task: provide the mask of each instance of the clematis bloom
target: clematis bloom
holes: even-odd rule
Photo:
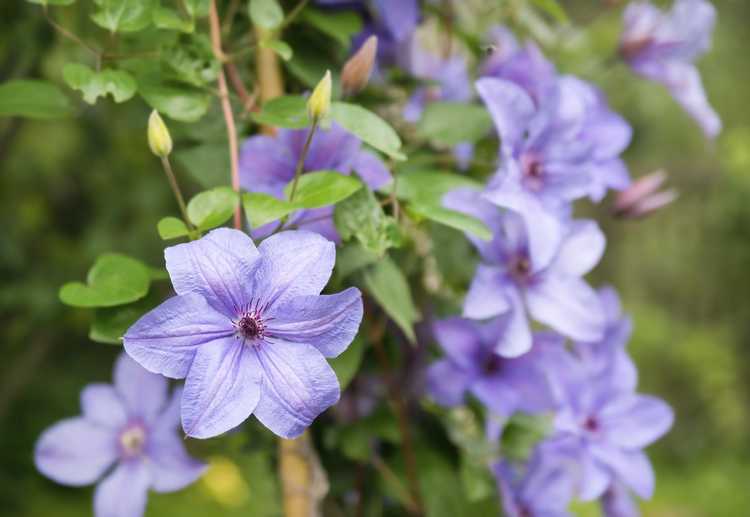
[[[335,245],[317,234],[304,231],[281,232],[265,239],[257,249],[252,240],[240,231],[223,228],[214,230],[199,240],[166,248],[166,264],[177,296],[169,299],[137,321],[123,337],[127,353],[148,370],[173,378],[186,378],[182,402],[182,423],[185,434],[198,438],[210,438],[232,429],[254,414],[259,421],[279,436],[290,438],[300,435],[318,415],[339,400],[339,382],[325,357],[335,357],[347,348],[358,331],[362,316],[361,293],[354,287],[332,295],[319,294],[329,280],[335,260]]]
[[[61,484],[73,486],[89,485],[102,478],[94,494],[94,512],[97,517],[141,517],[145,511],[148,491],[170,492],[182,489],[200,477],[207,466],[187,455],[182,437],[178,433],[181,390],[177,390],[169,397],[167,379],[145,370],[124,353],[116,361],[114,372],[114,384],[90,384],[81,393],[82,416],[63,420],[45,431],[37,441],[34,457],[37,469],[47,477]]]

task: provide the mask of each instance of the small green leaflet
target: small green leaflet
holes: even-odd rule
[[[67,63],[63,69],[63,77],[68,86],[82,93],[84,101],[91,105],[95,104],[98,98],[111,94],[115,102],[119,103],[129,100],[136,93],[137,83],[131,74],[123,70],[104,69],[98,73],[87,66],[76,63]]]
[[[149,26],[152,20],[152,13],[156,4],[155,0],[94,0],[94,3],[98,6],[99,10],[91,15],[91,19],[98,25],[103,28],[108,30],[112,33],[119,32],[132,32],[139,31]]]
[[[336,40],[342,46],[348,48],[352,37],[361,31],[362,27],[362,21],[360,16],[352,11],[344,11],[340,12],[330,11],[323,11],[312,8],[306,8],[302,13],[302,19],[320,31]]]
[[[367,290],[388,315],[402,330],[412,344],[416,343],[416,338],[413,328],[413,324],[420,319],[420,315],[413,301],[408,283],[401,270],[390,257],[386,256],[367,270],[364,275],[364,284]]]
[[[297,207],[309,209],[332,205],[347,198],[362,187],[362,183],[356,178],[344,175],[336,171],[313,171],[302,175],[299,179],[293,202]],[[284,189],[285,197],[289,199],[294,181],[290,181]]]
[[[250,0],[248,8],[249,16],[255,25],[270,30],[278,28],[282,23],[284,19],[284,13],[277,0]]]
[[[435,203],[415,201],[408,205],[408,210],[410,214],[419,216],[453,228],[462,231],[467,232],[483,240],[488,241],[492,240],[492,231],[480,220],[460,212],[449,209]]]
[[[94,341],[102,343],[117,345],[122,343],[121,338],[127,330],[133,324],[142,316],[151,309],[155,307],[161,300],[157,293],[151,292],[148,296],[130,304],[113,307],[96,309],[89,331],[89,338]]]
[[[262,193],[246,193],[242,195],[243,206],[246,216],[250,223],[252,229],[256,229],[271,222],[276,221],[286,216],[299,208],[297,205],[284,200],[281,200],[270,195]]]
[[[199,193],[188,202],[187,209],[188,217],[198,230],[202,231],[217,227],[228,221],[239,204],[239,194],[229,187],[223,186]]]
[[[265,103],[260,112],[251,114],[252,119],[259,124],[283,128],[296,129],[307,127],[310,123],[306,108],[306,100],[301,96],[295,96],[289,95],[275,98]]]
[[[67,96],[54,84],[40,80],[13,80],[0,84],[0,117],[7,116],[18,116],[36,119],[49,119],[62,118],[72,114],[72,105]]]
[[[189,234],[188,229],[183,220],[171,216],[161,218],[157,225],[157,230],[161,239],[168,240],[185,236]]]
[[[476,142],[488,134],[492,128],[492,121],[488,112],[484,107],[474,104],[468,104],[453,102],[434,102],[428,104],[417,126],[418,133],[424,137],[440,144],[449,145],[454,145],[464,142]]]
[[[285,42],[280,40],[270,39],[272,40],[263,40],[260,42],[260,46],[266,48],[270,48],[285,61],[287,61],[291,59],[293,55],[293,51],[291,47]]]
[[[176,10],[161,6],[157,6],[153,12],[153,21],[155,26],[160,29],[175,30],[187,33],[192,33],[195,27],[194,18],[189,18],[187,19],[180,15]]]
[[[396,194],[399,199],[406,200],[413,200],[418,199],[440,204],[444,195],[449,191],[461,188],[470,188],[481,191],[482,186],[479,182],[466,176],[454,174],[447,171],[435,170],[417,170],[399,174],[396,186]]]
[[[138,92],[151,107],[173,119],[184,122],[194,122],[200,119],[207,111],[212,97],[203,91],[195,88],[173,86],[138,78]]]
[[[67,283],[60,289],[59,296],[63,303],[77,307],[110,307],[130,303],[145,297],[148,292],[151,276],[149,268],[140,261],[120,254],[107,253],[98,257],[95,263],[89,271],[87,277],[87,284],[76,282]]]
[[[331,118],[366,143],[376,149],[397,160],[406,160],[406,156],[399,152],[402,144],[399,136],[390,125],[377,115],[358,105],[340,102],[333,102],[331,108]]]
[[[389,248],[398,246],[401,240],[398,225],[392,217],[385,215],[380,204],[372,192],[368,189],[362,189],[338,205],[334,212],[334,221],[343,241],[347,241],[355,237],[364,250],[379,257],[383,255]]]

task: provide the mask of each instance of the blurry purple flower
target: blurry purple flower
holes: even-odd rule
[[[443,200],[445,207],[466,213],[483,221],[492,231],[494,238],[489,242],[467,235],[478,250],[482,261],[478,267],[464,303],[463,317],[482,320],[508,313],[509,317],[504,336],[503,354],[510,356],[519,355],[529,350],[532,340],[527,311],[537,320],[564,335],[580,341],[599,341],[603,336],[606,322],[598,294],[581,278],[599,262],[605,247],[605,237],[595,222],[586,220],[569,222],[562,237],[556,244],[543,240],[532,241],[524,223],[518,214],[511,211],[503,211],[483,199],[480,192],[461,189],[448,193]]]
[[[303,231],[289,231],[276,234],[264,240],[257,249],[250,238],[240,231],[222,228],[211,232],[200,240],[167,248],[165,252],[166,266],[177,294],[138,320],[124,335],[125,350],[137,361],[149,370],[174,378],[186,378],[182,404],[182,425],[187,435],[199,438],[216,436],[237,426],[252,414],[264,425],[279,436],[290,438],[300,435],[318,415],[339,400],[339,383],[325,357],[335,357],[346,349],[356,334],[362,317],[362,304],[359,289],[351,288],[334,295],[318,295],[329,280],[335,260],[335,245],[319,235]]]
[[[573,494],[573,480],[570,475],[565,456],[557,455],[551,451],[544,453],[538,450],[522,470],[506,461],[500,461],[493,468],[502,500],[504,515],[508,517],[567,517],[572,515],[567,509]]]
[[[699,124],[707,137],[712,138],[717,136],[721,130],[721,120],[708,102],[699,73],[693,62],[710,48],[712,32],[715,24],[716,10],[708,0],[676,0],[670,11],[665,12],[648,2],[639,1],[630,3],[624,12],[624,25],[620,45],[620,53],[636,73],[646,78],[664,85],[675,99]]]
[[[466,390],[470,392],[494,414],[506,418],[518,411],[536,413],[552,408],[552,394],[547,390],[545,376],[538,359],[541,353],[540,348],[551,346],[563,346],[563,338],[550,334],[537,334],[534,339],[537,346],[525,354],[515,358],[507,358],[497,354],[513,348],[514,344],[505,342],[508,336],[505,328],[510,319],[501,317],[485,323],[459,318],[452,318],[436,322],[433,327],[436,339],[447,356],[432,364],[427,373],[427,391],[440,405],[453,406],[463,403]]]
[[[645,217],[673,202],[678,196],[677,191],[673,189],[658,191],[667,179],[667,173],[662,169],[637,179],[629,188],[617,194],[613,209],[614,214],[618,217],[628,219]]]
[[[292,130],[280,129],[276,136],[257,135],[246,140],[242,146],[239,159],[241,187],[252,192],[262,192],[283,199],[285,185],[294,178],[296,167],[309,129]],[[322,170],[333,170],[348,175],[355,171],[371,189],[376,189],[391,181],[391,175],[383,162],[373,153],[363,149],[359,139],[336,124],[327,130],[319,129],[314,136],[304,163],[303,172]],[[333,222],[333,206],[297,211],[289,219],[288,224],[307,230],[316,232],[331,240],[339,241],[339,237]],[[253,232],[254,237],[262,237],[269,234],[279,223],[271,223]]]
[[[40,436],[35,448],[35,463],[38,470],[51,479],[64,485],[79,486],[89,485],[104,477],[97,487],[94,496],[94,512],[97,517],[138,517],[144,514],[149,489],[159,492],[172,492],[183,488],[198,479],[205,469],[205,465],[189,457],[178,432],[181,390],[175,390],[170,400],[168,393],[168,381],[163,377],[148,372],[123,353],[116,361],[114,372],[114,385],[100,383],[88,385],[81,393],[82,416],[66,419],[49,428]]]
[[[553,248],[560,242],[564,228],[559,215],[574,200],[588,195],[597,201],[602,198],[607,187],[624,188],[629,182],[627,170],[618,156],[630,141],[631,131],[629,125],[620,117],[608,109],[600,93],[588,84],[571,77],[563,77],[558,81],[555,93],[539,106],[516,84],[504,80],[484,78],[477,81],[477,88],[492,116],[501,139],[501,166],[487,188],[487,198],[494,203],[519,213],[526,223],[531,240],[547,241]]]
[[[607,377],[594,377],[581,374],[589,369],[583,360],[570,356],[550,363],[549,372],[558,391],[559,409],[555,419],[555,433],[547,444],[570,455],[578,464],[578,492],[581,500],[591,500],[601,497],[613,483],[621,483],[641,497],[648,498],[653,494],[654,476],[650,462],[642,449],[655,441],[668,431],[673,421],[672,409],[660,399],[635,393],[631,390],[622,390],[623,382]]]
[[[347,389],[342,395],[340,400],[332,409],[337,419],[342,422],[351,423],[368,416],[375,410],[379,401],[383,399],[386,393],[387,388],[383,380],[382,376],[370,374],[358,374],[352,381]]]
[[[629,491],[620,483],[614,482],[607,490],[601,498],[601,504],[602,512],[605,517],[639,517],[640,513],[634,500]]]

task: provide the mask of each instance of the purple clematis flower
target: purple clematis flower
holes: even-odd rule
[[[492,469],[498,484],[498,489],[501,494],[504,513],[505,517],[567,517],[572,515],[567,509],[572,498],[574,487],[565,456],[557,454],[553,451],[542,453],[538,448],[523,470],[504,460],[496,463]]]
[[[458,318],[452,318],[436,322],[433,327],[434,335],[447,357],[432,364],[427,372],[427,390],[438,403],[445,406],[454,406],[463,402],[466,390],[470,392],[497,416],[507,418],[517,411],[529,413],[538,413],[553,407],[553,397],[547,386],[546,377],[539,360],[542,348],[553,346],[563,346],[563,338],[550,334],[537,334],[534,339],[537,346],[525,354],[515,358],[507,358],[497,354],[497,349],[511,349],[516,345],[503,343],[509,318],[500,317],[486,323]],[[498,348],[498,341],[504,345]]]
[[[479,252],[481,260],[464,303],[463,317],[482,320],[509,313],[510,317],[503,339],[509,346],[503,345],[504,354],[510,356],[523,354],[531,348],[532,340],[527,311],[537,320],[564,335],[580,341],[599,341],[603,336],[606,322],[599,298],[594,290],[581,278],[599,262],[605,247],[605,238],[595,221],[573,221],[568,223],[563,237],[556,245],[544,240],[532,240],[521,217],[512,211],[503,211],[485,200],[479,192],[463,189],[448,192],[443,200],[444,206],[478,218],[491,229],[494,237],[489,243],[467,235]]]
[[[624,13],[624,26],[620,44],[620,54],[636,73],[648,79],[664,85],[675,99],[699,124],[707,137],[715,138],[721,130],[721,120],[708,102],[698,70],[692,63],[710,48],[713,29],[715,24],[716,10],[708,0],[676,0],[669,12],[665,12],[648,2],[630,2]]]
[[[246,140],[241,149],[239,160],[241,187],[252,192],[262,192],[283,199],[285,186],[294,178],[296,167],[309,129],[292,130],[280,129],[276,136],[257,135]],[[332,170],[348,175],[355,171],[371,189],[381,188],[391,181],[391,175],[383,162],[373,153],[363,149],[360,139],[335,124],[329,129],[317,131],[313,138],[302,171]],[[333,206],[297,211],[290,218],[288,223],[307,230],[316,232],[331,240],[338,241],[339,237],[332,219]],[[262,237],[269,234],[278,223],[271,223],[253,232],[255,237]]]
[[[654,474],[648,458],[642,449],[655,441],[668,431],[673,421],[672,409],[659,398],[638,394],[623,388],[628,382],[611,376],[596,376],[588,375],[591,370],[585,359],[578,358],[563,350],[559,350],[559,357],[549,365],[549,375],[553,378],[552,382],[556,387],[560,406],[554,422],[555,433],[547,443],[558,450],[565,451],[579,466],[577,489],[581,500],[591,500],[601,497],[614,483],[621,483],[641,497],[648,498],[652,495],[654,486]]]
[[[487,198],[497,205],[514,210],[523,217],[533,238],[554,244],[560,241],[564,229],[558,214],[574,200],[588,195],[595,200],[600,200],[608,188],[625,188],[629,183],[627,169],[618,156],[630,142],[631,128],[621,117],[610,111],[598,90],[573,77],[563,77],[558,80],[554,93],[538,106],[521,87],[509,81],[489,78],[477,80],[477,89],[491,114],[501,139],[501,166],[487,188]]]
[[[38,470],[49,478],[64,485],[77,486],[89,485],[104,477],[97,487],[94,496],[94,514],[99,517],[140,517],[145,511],[148,490],[159,492],[170,492],[182,489],[199,478],[205,469],[204,464],[191,458],[186,452],[183,440],[178,433],[181,390],[176,390],[169,399],[167,379],[148,372],[123,353],[116,361],[114,372],[114,385],[100,383],[88,385],[81,393],[82,416],[66,419],[49,428],[40,436],[35,448],[35,463]]]
[[[615,482],[611,485],[602,497],[600,503],[604,517],[639,517],[640,513],[636,503],[628,490],[620,483]]]
[[[353,287],[334,295],[318,295],[329,280],[335,260],[335,245],[317,234],[303,231],[282,232],[265,239],[257,249],[251,239],[241,231],[222,228],[213,231],[199,240],[165,249],[166,265],[177,294],[138,320],[123,337],[127,353],[148,370],[174,378],[186,378],[182,404],[182,425],[187,435],[199,438],[213,437],[236,427],[252,414],[278,436],[289,438],[300,435],[321,412],[337,402],[339,395],[338,379],[324,357],[336,357],[347,348],[357,332],[362,316],[361,293]]]

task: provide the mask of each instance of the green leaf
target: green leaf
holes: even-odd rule
[[[131,74],[123,70],[104,69],[100,72],[96,72],[87,66],[76,63],[67,63],[63,69],[63,77],[65,81],[72,89],[80,91],[83,95],[84,102],[94,105],[98,98],[111,94],[115,102],[119,103],[129,100],[136,93],[137,83]]]
[[[341,247],[337,252],[336,257],[335,272],[338,277],[342,279],[363,268],[378,261],[380,257],[378,254],[366,249],[361,245],[357,243],[349,243]]]
[[[343,242],[355,237],[365,250],[378,256],[382,256],[386,250],[400,244],[400,237],[398,226],[393,218],[385,215],[378,201],[372,192],[366,188],[361,190],[336,206],[334,213],[334,221]]]
[[[390,125],[377,115],[358,105],[340,102],[333,102],[331,109],[331,117],[344,128],[358,137],[369,145],[395,159],[400,160],[406,160],[405,156],[399,152],[401,145],[401,141],[398,135]]]
[[[157,230],[161,239],[168,240],[186,236],[190,233],[184,221],[175,217],[168,216],[170,217],[165,217],[160,220],[157,225]]]
[[[565,24],[569,23],[569,19],[564,9],[557,0],[531,0],[531,3],[541,10],[549,15],[557,21],[557,22]]]
[[[362,27],[362,21],[360,16],[356,13],[352,11],[343,11],[339,12],[327,11],[323,11],[311,8],[306,8],[302,13],[302,19],[320,31],[334,39],[343,46],[348,48],[352,37],[361,31]]]
[[[18,116],[37,119],[50,119],[66,117],[72,114],[72,106],[67,96],[54,84],[40,80],[13,80],[0,84],[0,117],[9,116]]]
[[[398,180],[396,184],[396,194],[399,199],[406,200],[420,200],[431,201],[437,204],[442,203],[442,197],[449,191],[461,188],[470,188],[478,190],[482,190],[482,185],[475,180],[466,176],[454,174],[446,171],[428,170],[424,171],[421,170],[398,174]]]
[[[76,282],[67,283],[60,289],[59,296],[63,303],[77,307],[108,307],[126,304],[141,299],[148,293],[151,277],[149,268],[140,261],[123,255],[112,253],[107,253],[100,256],[87,274],[87,284]]]
[[[293,51],[291,47],[285,42],[280,40],[263,40],[260,44],[261,47],[268,48],[272,49],[275,53],[279,55],[285,62],[291,59],[293,55]]]
[[[277,0],[250,0],[249,7],[249,15],[254,24],[265,29],[276,29],[281,25],[284,19],[284,13]]]
[[[264,193],[245,193],[242,197],[243,205],[246,216],[250,222],[251,228],[256,229],[264,225],[277,220],[299,209],[298,205],[274,197]]]
[[[116,307],[104,308],[96,309],[89,331],[89,338],[94,341],[102,343],[118,345],[122,343],[121,338],[125,333],[129,327],[133,325],[141,316],[159,304],[160,298],[155,294],[149,294],[148,296],[133,303]]]
[[[183,18],[178,12],[172,9],[160,6],[157,6],[153,12],[153,23],[157,28],[171,30],[175,30],[187,33],[192,33],[195,27],[194,18],[187,19]]]
[[[306,105],[306,99],[300,96],[294,96],[290,95],[278,97],[267,102],[263,106],[260,112],[251,114],[252,119],[259,124],[283,128],[296,129],[300,129],[308,126],[310,122],[307,112]]]
[[[312,209],[332,205],[349,197],[364,186],[359,180],[353,177],[344,175],[335,171],[312,171],[300,176],[293,202],[297,207]],[[285,196],[289,199],[294,181],[293,179],[286,186],[284,190]]]
[[[229,187],[223,186],[199,193],[188,202],[187,209],[187,215],[191,222],[201,231],[217,227],[228,221],[239,204],[239,194]]]
[[[328,360],[331,366],[335,372],[339,381],[341,391],[344,391],[354,377],[358,370],[361,363],[364,351],[364,340],[357,336],[354,340],[344,352],[335,358]]]
[[[483,106],[453,102],[434,102],[428,104],[417,126],[418,133],[422,136],[438,143],[448,145],[454,145],[464,142],[474,142],[486,136],[492,130],[492,120],[487,110]]]
[[[488,241],[492,239],[492,231],[480,220],[460,212],[446,208],[438,204],[414,201],[408,205],[409,212],[444,225],[469,233],[483,240]]]
[[[183,0],[186,9],[191,17],[196,18],[204,17],[209,14],[210,6],[210,0]]]
[[[155,4],[155,0],[93,0],[99,9],[91,15],[92,20],[101,27],[108,30],[113,33],[118,32],[132,32],[139,31],[146,28],[152,22],[152,11]]]
[[[138,89],[140,94],[149,105],[161,113],[179,121],[188,122],[194,122],[198,120],[207,112],[211,98],[209,94],[197,89],[186,87],[177,87],[138,78]]]
[[[366,271],[364,275],[364,283],[367,290],[395,323],[401,328],[411,343],[416,343],[416,338],[413,328],[413,324],[420,319],[420,315],[413,301],[408,283],[402,272],[390,257],[386,256]]]
[[[56,5],[65,6],[73,4],[76,0],[26,0],[29,2],[34,4],[43,5]]]

